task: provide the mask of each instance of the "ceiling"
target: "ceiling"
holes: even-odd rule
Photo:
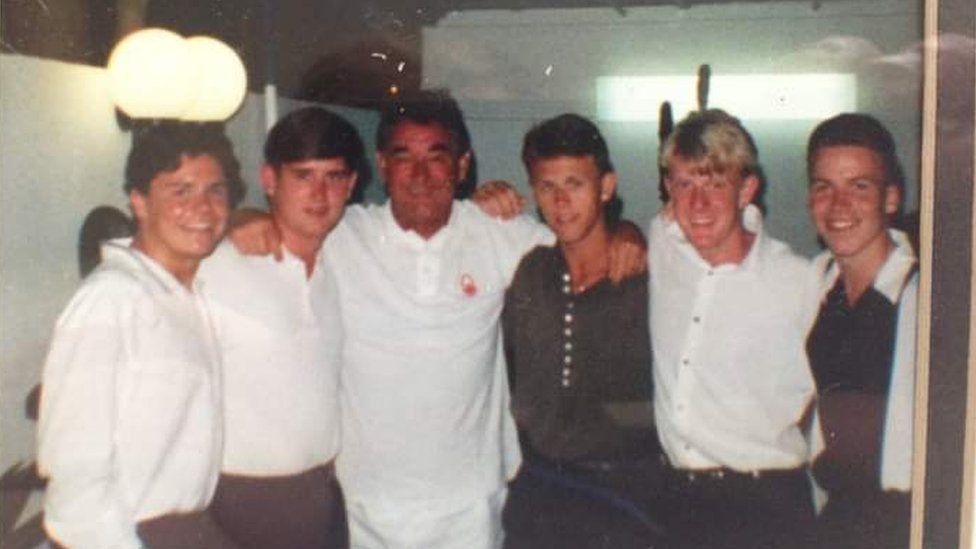
[[[389,95],[391,87],[403,90],[421,85],[421,28],[434,24],[448,13],[461,10],[522,10],[546,8],[612,8],[625,17],[631,7],[668,5],[688,8],[705,4],[755,3],[772,0],[567,0],[390,0],[324,1],[316,5],[299,0],[0,0],[2,41],[4,51],[99,65],[103,65],[118,36],[141,26],[164,26],[185,35],[206,34],[217,36],[232,45],[246,61],[251,89],[260,91],[269,80],[276,82],[280,94],[305,99],[374,109]],[[817,8],[822,0],[791,0],[806,2]]]

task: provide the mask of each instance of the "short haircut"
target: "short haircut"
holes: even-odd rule
[[[702,163],[702,167],[709,172],[723,173],[737,169],[742,177],[759,174],[758,152],[752,137],[737,118],[718,108],[694,112],[677,124],[662,146],[659,155],[659,166],[664,174],[668,175],[671,162],[676,156],[688,161]]]
[[[470,135],[465,123],[463,114],[457,102],[447,90],[436,89],[434,90],[419,90],[405,92],[391,100],[382,111],[376,134],[376,147],[379,152],[386,150],[395,127],[402,122],[411,122],[422,125],[439,124],[447,131],[450,137],[452,152],[458,157],[470,151],[471,147]]]
[[[279,120],[269,132],[264,147],[264,161],[276,170],[286,163],[310,160],[342,158],[348,167],[361,175],[366,162],[363,143],[355,127],[344,118],[328,110],[317,107],[307,107],[293,111]]]
[[[160,122],[144,128],[136,128],[125,168],[124,192],[129,193],[134,190],[148,195],[150,182],[159,174],[179,169],[184,156],[191,157],[209,155],[221,166],[228,189],[229,204],[235,207],[245,195],[245,187],[240,174],[240,165],[234,153],[232,144],[219,124],[202,124],[175,122]]]
[[[576,114],[568,113],[544,121],[531,128],[524,137],[522,151],[522,162],[528,172],[535,161],[563,156],[579,157],[592,156],[601,176],[614,170],[610,159],[607,145],[597,126],[589,120]]]
[[[809,138],[807,148],[807,165],[808,175],[811,175],[816,155],[821,148],[839,146],[853,146],[866,148],[878,154],[885,172],[886,185],[894,185],[903,191],[904,185],[904,171],[896,153],[896,146],[893,137],[884,125],[874,117],[858,113],[844,113],[823,121],[814,129]]]

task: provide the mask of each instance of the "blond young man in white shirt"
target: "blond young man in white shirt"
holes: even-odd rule
[[[659,158],[670,200],[664,212],[652,221],[650,239],[650,291],[655,420],[669,467],[665,508],[670,515],[667,547],[752,548],[796,548],[809,543],[814,515],[806,468],[809,452],[800,424],[811,403],[814,387],[802,345],[810,322],[809,305],[813,285],[808,263],[762,231],[761,214],[751,203],[760,186],[756,147],[739,121],[719,110],[694,113],[679,124],[664,144]]]
[[[102,265],[86,279],[58,321],[44,369],[38,436],[39,473],[49,479],[45,499],[45,529],[55,545],[74,548],[233,548],[206,513],[218,475],[222,445],[221,366],[205,304],[194,278],[200,261],[211,252],[222,235],[230,204],[243,193],[238,165],[227,137],[206,128],[163,125],[137,132],[126,168],[126,186],[138,230],[131,246],[116,242],[105,246]]]

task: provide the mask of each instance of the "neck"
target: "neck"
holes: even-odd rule
[[[703,259],[713,267],[717,267],[726,264],[740,264],[747,256],[755,240],[756,234],[741,227],[737,234],[733,236],[729,246],[725,248],[708,255],[702,254]]]
[[[181,260],[170,257],[156,250],[143,239],[137,235],[132,242],[131,247],[139,251],[154,260],[179,281],[181,285],[188,289],[192,289],[192,285],[195,274],[199,265],[199,260]]]
[[[279,227],[282,237],[282,243],[287,250],[301,260],[305,266],[306,276],[310,277],[314,270],[315,262],[319,251],[325,238],[325,235],[317,238],[307,237],[289,232]]]
[[[569,244],[560,242],[560,248],[567,264],[572,281],[573,293],[578,293],[592,286],[607,276],[609,261],[610,237],[604,224],[599,224],[583,240]]]
[[[857,254],[847,257],[836,257],[848,304],[855,305],[860,298],[873,284],[875,279],[891,252],[894,246],[888,235],[884,233],[883,238],[879,239],[878,243],[869,247]]]

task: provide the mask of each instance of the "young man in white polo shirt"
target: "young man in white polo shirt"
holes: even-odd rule
[[[323,282],[319,251],[325,238],[341,218],[364,162],[364,147],[355,128],[343,118],[322,108],[308,107],[287,114],[270,130],[264,149],[265,163],[259,172],[270,206],[271,218],[282,241],[280,262],[269,256],[244,256],[228,241],[201,265],[200,274],[212,303],[224,363],[226,436],[222,472],[213,503],[215,519],[242,547],[303,549],[343,547],[347,537],[340,492],[332,463],[339,449],[338,360],[323,338],[339,311],[328,311],[325,317],[316,319],[311,300],[320,293]]]
[[[219,355],[200,288],[194,282],[198,265],[221,239],[230,203],[243,194],[239,167],[227,138],[207,128],[163,125],[138,131],[127,163],[125,184],[138,230],[131,244],[114,241],[104,246],[102,266],[86,278],[58,321],[44,369],[38,438],[39,473],[49,479],[45,499],[45,528],[54,544],[74,548],[234,548],[206,513],[219,473],[222,439],[222,392]]]
[[[748,548],[797,548],[809,542],[814,516],[806,466],[810,453],[800,425],[811,403],[814,387],[804,350],[804,340],[812,318],[809,305],[814,288],[809,263],[763,232],[761,213],[751,202],[760,187],[757,153],[754,142],[738,120],[718,109],[694,113],[680,123],[662,146],[659,161],[670,198],[665,211],[652,221],[650,236],[650,291],[655,421],[669,465],[666,484],[670,517],[669,547]]]

